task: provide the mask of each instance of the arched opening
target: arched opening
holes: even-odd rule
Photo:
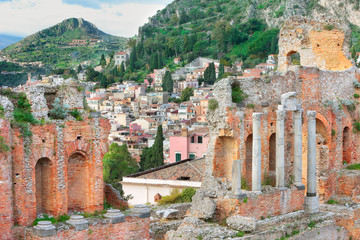
[[[277,185],[276,184],[276,133],[274,133],[270,136],[269,143],[269,176],[270,184],[273,186]]]
[[[214,166],[214,176],[220,178],[226,178],[230,183],[232,179],[232,165],[234,160],[238,159],[238,146],[237,142],[234,138],[230,137],[218,137],[216,141],[215,147]]]
[[[328,135],[327,130],[324,124],[320,119],[316,118],[316,127],[317,141],[317,145],[326,145],[328,141]]]
[[[290,66],[297,66],[301,65],[301,63],[300,54],[298,52],[294,51],[290,51],[287,55],[287,64]]]
[[[321,187],[320,177],[320,173],[328,171],[329,167],[329,155],[328,136],[328,132],[324,122],[317,118],[316,119],[316,157],[317,179],[317,191],[319,195],[320,201],[323,201],[325,194],[325,192],[323,188],[319,188],[320,185]]]
[[[252,176],[252,152],[253,136],[254,135],[250,134],[247,139],[246,142],[246,151],[245,168],[245,179],[249,188],[251,188]]]
[[[89,198],[87,188],[88,190],[88,167],[86,163],[86,157],[80,153],[74,153],[69,157],[67,170],[68,190],[68,211],[72,212],[75,211],[83,211],[86,207],[87,199]]]
[[[53,177],[52,170],[52,164],[49,158],[40,158],[37,162],[35,166],[35,187],[36,207],[36,211],[37,215],[40,214],[52,214],[54,208],[53,203],[54,205],[54,193],[52,177]]]
[[[343,163],[347,162],[345,163],[349,164],[351,161],[351,148],[350,135],[350,131],[349,127],[345,127],[343,131]]]

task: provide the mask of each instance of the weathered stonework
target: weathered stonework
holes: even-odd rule
[[[310,19],[302,17],[291,17],[284,23],[284,27],[281,29],[279,41],[279,63],[278,70],[284,72],[292,69],[293,68],[290,57],[295,53],[299,53],[300,57],[300,65],[306,67],[317,67],[322,70],[340,71],[348,69],[354,65],[347,58],[349,51],[349,27],[343,22],[324,17],[314,21]]]

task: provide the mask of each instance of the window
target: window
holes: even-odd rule
[[[203,141],[202,136],[198,136],[198,143],[203,143]]]
[[[196,157],[197,156],[193,153],[190,153],[189,155],[189,159],[195,159]]]
[[[176,162],[180,162],[181,160],[181,153],[177,153],[175,154]]]
[[[191,138],[191,143],[194,143],[195,141],[195,137],[193,135]]]

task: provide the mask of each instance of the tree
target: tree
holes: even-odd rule
[[[80,73],[83,69],[80,63],[77,69],[77,72]]]
[[[204,75],[204,79],[205,83],[209,84],[211,85],[215,83],[216,79],[216,74],[215,67],[214,63],[210,63],[208,67],[205,70]]]
[[[144,148],[140,157],[140,171],[145,171],[145,170],[157,167],[164,165],[163,146],[164,137],[163,136],[162,125],[158,125],[157,133],[154,144],[151,148]]]
[[[134,159],[129,152],[126,144],[120,145],[115,143],[111,144],[108,152],[104,155],[103,162],[103,170],[104,180],[106,183],[113,184],[118,182],[122,180],[122,177],[136,172],[138,169],[138,165]]]
[[[129,66],[130,71],[133,72],[136,68],[137,55],[136,54],[136,48],[134,47],[130,55],[130,59]]]
[[[157,64],[159,69],[163,67],[164,63],[163,62],[161,53],[159,53],[158,56],[158,64]]]
[[[101,57],[100,64],[102,67],[103,69],[106,65],[106,62],[104,54],[102,54]]]
[[[125,67],[124,62],[123,60],[120,66],[120,74],[122,77],[125,72]]]
[[[173,92],[173,81],[171,75],[172,74],[168,71],[166,71],[163,82],[162,87],[164,92],[165,91],[171,93]]]
[[[182,92],[180,100],[182,102],[189,101],[191,96],[195,95],[194,94],[194,89],[192,88],[186,87],[188,88],[185,88]]]
[[[221,79],[224,73],[224,64],[222,63],[220,63],[219,68],[218,79]]]
[[[217,41],[218,45],[219,48],[226,52],[227,45],[228,43],[229,37],[231,30],[231,25],[225,21],[221,20],[223,21],[219,21],[215,24],[214,29],[212,33],[212,39]]]
[[[153,71],[154,69],[158,69],[158,54],[157,52],[154,54],[152,54],[150,62],[150,70]]]

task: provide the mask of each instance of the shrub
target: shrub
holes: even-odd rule
[[[190,202],[192,201],[192,197],[195,195],[196,191],[196,190],[190,187],[185,189],[184,189],[181,193],[179,189],[173,189],[171,190],[170,195],[164,196],[158,201],[158,204],[161,205],[177,203]]]
[[[360,132],[360,122],[355,121],[353,124],[353,128],[354,126],[353,131],[356,132]]]
[[[312,221],[308,224],[309,229],[310,228],[314,228],[316,226],[316,222]]]
[[[215,99],[210,99],[209,102],[209,110],[214,111],[218,108],[218,101]]]
[[[347,169],[352,170],[360,170],[360,164],[352,164],[354,165],[349,165],[347,168]]]
[[[170,193],[170,195],[163,196],[158,202],[159,205],[164,205],[168,204],[177,203],[178,198],[181,196],[180,190],[178,189],[172,189]]]
[[[64,222],[70,219],[70,216],[66,215],[68,214],[64,214],[59,216],[58,215],[57,222]]]
[[[245,107],[250,108],[255,108],[255,105],[253,104],[249,104]]]
[[[74,117],[77,121],[82,121],[83,119],[80,112],[79,113],[78,109],[77,109],[70,111],[70,115]]]
[[[196,190],[190,187],[189,188],[185,188],[182,192],[180,198],[181,198],[181,202],[190,202],[192,201],[192,197],[195,195],[196,191]]]
[[[236,237],[243,237],[245,234],[246,233],[242,231],[238,231],[240,232],[237,232]]]
[[[247,94],[243,92],[241,88],[237,86],[233,87],[232,88],[232,101],[235,103],[241,103],[247,98]]]
[[[334,29],[334,26],[332,25],[328,25],[324,26],[324,29],[328,31],[330,31]]]
[[[331,129],[331,136],[335,136],[336,134],[336,133],[335,129]]]
[[[360,95],[358,94],[354,94],[354,96],[353,94],[354,98],[357,98],[355,99],[360,98]]]
[[[65,119],[67,117],[69,106],[65,105],[62,106],[61,107],[59,98],[57,98],[53,101],[55,102],[52,104],[54,108],[50,111],[50,117],[54,119]]]

